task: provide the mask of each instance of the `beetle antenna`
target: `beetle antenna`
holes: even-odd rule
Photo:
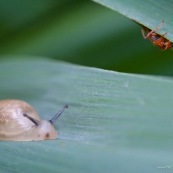
[[[39,126],[39,120],[37,120],[25,113],[23,113],[23,116],[26,117],[30,120],[37,126]]]
[[[65,109],[65,108],[69,108],[68,107],[67,103],[66,105],[64,105],[62,109],[50,120],[49,121],[52,125],[55,124],[55,123],[59,117]]]

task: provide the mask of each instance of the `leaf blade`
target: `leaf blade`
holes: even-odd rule
[[[41,172],[44,170],[52,172],[104,172],[109,169],[109,172],[124,172],[137,170],[141,172],[151,171],[158,172],[158,167],[170,163],[172,156],[172,115],[172,106],[173,100],[172,89],[173,83],[171,79],[119,73],[92,68],[88,68],[54,61],[37,59],[37,60],[10,61],[6,60],[0,64],[0,79],[3,84],[1,87],[1,99],[5,99],[8,91],[9,96],[26,100],[36,108],[43,119],[49,119],[54,112],[65,103],[69,103],[69,109],[65,111],[55,126],[59,132],[59,136],[58,140],[37,142],[1,142],[0,153],[1,170],[4,172],[34,172]]]

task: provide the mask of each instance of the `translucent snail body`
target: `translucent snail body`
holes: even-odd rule
[[[23,101],[19,100],[1,100],[0,103],[0,140],[13,141],[29,141],[36,140],[34,141],[41,140],[56,139],[57,137],[57,132],[54,127],[53,125],[64,110],[64,109],[68,107],[66,104],[52,119],[47,121],[45,120],[41,120],[39,116],[35,110],[27,103]]]

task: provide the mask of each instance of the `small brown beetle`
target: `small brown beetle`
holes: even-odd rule
[[[161,35],[157,34],[156,31],[161,28],[164,23],[164,20],[162,20],[162,23],[157,26],[154,30],[150,30],[149,28],[142,26],[142,34],[145,39],[149,39],[153,44],[159,47],[164,50],[166,50],[172,47],[172,42],[171,42],[167,39],[164,37],[167,33],[165,33]]]

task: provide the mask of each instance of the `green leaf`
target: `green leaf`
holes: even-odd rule
[[[0,149],[0,168],[1,172],[28,173],[40,173],[44,172],[59,173],[67,172],[74,173],[79,173],[95,172],[103,173],[108,172],[112,173],[117,172],[139,172],[144,173],[148,172],[157,173],[166,167],[172,165],[173,126],[172,110],[173,100],[173,81],[169,79],[165,79],[160,77],[126,74],[93,68],[89,68],[68,64],[61,62],[42,59],[28,60],[25,56],[25,60],[21,61],[7,60],[1,61],[0,68],[0,99],[14,98],[25,100],[35,107],[38,111],[43,119],[49,119],[66,103],[70,106],[63,114],[57,123],[56,128],[59,132],[59,138],[55,140],[31,142],[1,142]]]
[[[172,19],[173,13],[173,2],[171,1],[159,0],[155,1],[151,0],[144,0],[146,1],[140,0],[94,0],[94,1],[99,3],[112,9],[128,17],[133,20],[134,20],[143,25],[146,26],[151,29],[155,29],[161,22],[163,20],[165,21],[165,25],[157,31],[160,34],[167,32],[167,34],[165,37],[172,41],[173,41],[173,23]]]

